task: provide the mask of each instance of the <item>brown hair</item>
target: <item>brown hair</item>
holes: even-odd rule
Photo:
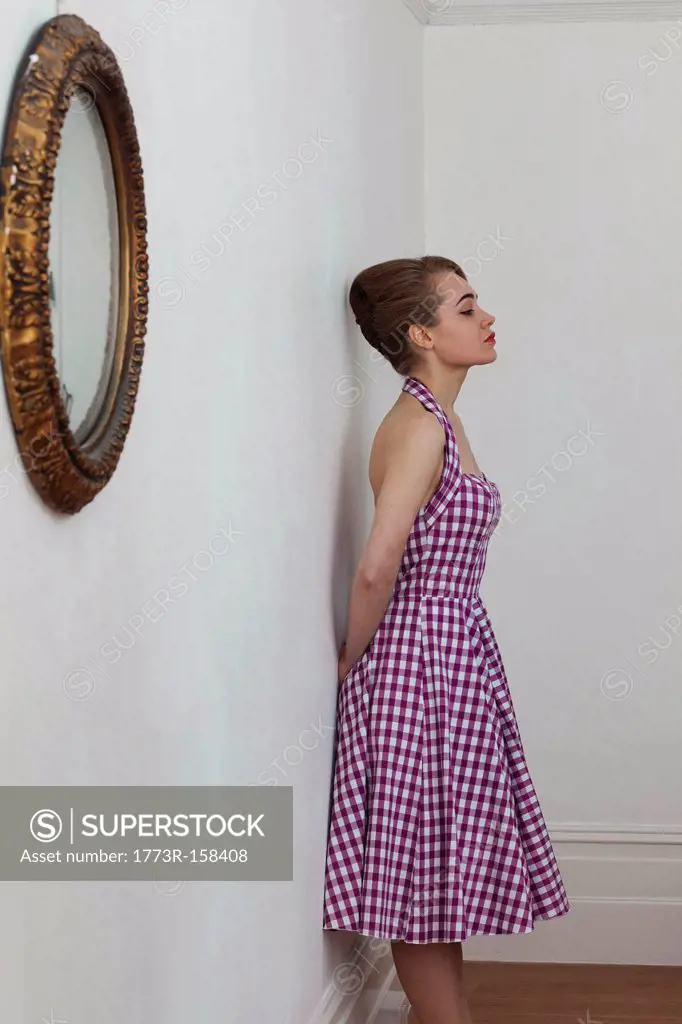
[[[401,376],[409,375],[417,361],[417,353],[408,336],[409,327],[412,322],[427,327],[435,326],[439,319],[439,308],[443,300],[438,288],[439,275],[452,271],[466,281],[466,274],[458,264],[448,258],[437,256],[425,256],[420,258],[394,259],[373,265],[360,272],[352,282],[349,292],[349,302],[363,335],[370,345],[383,355]]]

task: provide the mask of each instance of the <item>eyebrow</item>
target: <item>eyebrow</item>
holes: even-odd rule
[[[461,296],[456,305],[458,305],[466,299],[471,298],[477,298],[477,294],[476,296],[473,292],[467,292]]]

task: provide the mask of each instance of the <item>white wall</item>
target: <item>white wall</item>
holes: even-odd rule
[[[369,360],[346,305],[347,287],[354,273],[372,261],[422,252],[422,29],[403,5],[392,0],[345,0],[342,5],[270,0],[247,5],[219,0],[176,2],[164,23],[149,0],[74,0],[65,8],[90,20],[120,56],[136,115],[146,176],[153,297],[138,406],[118,472],[96,501],[72,519],[48,513],[14,463],[16,446],[4,402],[0,433],[3,656],[0,777],[14,784],[243,784],[275,779],[295,786],[295,878],[294,883],[188,884],[171,899],[148,883],[0,885],[0,1019],[27,1022],[47,1017],[100,1024],[216,1021],[300,1024],[312,1012],[349,944],[345,936],[322,935],[322,893],[336,688],[336,653],[346,609],[347,584],[367,526],[366,455],[373,428],[398,390],[399,378]],[[1,3],[0,72],[4,96],[29,32],[55,12],[54,4],[35,0],[18,5]],[[187,590],[129,645],[130,621],[176,575]],[[210,569],[192,568],[192,559],[223,529],[235,540]],[[298,761],[299,736],[317,726],[320,744]],[[246,202],[261,187],[273,190],[262,209]]]
[[[528,759],[558,851],[575,911],[561,921],[541,925],[534,937],[471,941],[467,954],[485,957],[682,963],[682,774],[679,770],[682,646],[680,641],[682,537],[675,518],[682,494],[680,389],[682,372],[680,262],[682,134],[677,128],[682,97],[682,50],[663,39],[671,24],[597,24],[426,28],[426,249],[462,260],[486,308],[496,314],[498,361],[483,370],[472,370],[460,397],[461,413],[479,464],[501,487],[505,518],[491,546],[483,594],[494,622],[512,688]]]

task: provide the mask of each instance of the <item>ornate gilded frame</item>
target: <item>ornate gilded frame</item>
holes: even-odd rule
[[[60,15],[47,22],[34,37],[13,93],[0,166],[0,336],[3,372],[14,429],[26,472],[43,499],[53,510],[76,514],[109,482],[120,458],[134,411],[142,365],[148,309],[147,221],[142,168],[134,116],[117,58],[95,30],[76,15]],[[51,201],[63,122],[74,90],[82,88],[94,99],[108,141],[115,183],[119,230],[119,306],[111,374],[98,415],[88,436],[78,443],[70,426],[54,358],[50,308],[48,255]]]

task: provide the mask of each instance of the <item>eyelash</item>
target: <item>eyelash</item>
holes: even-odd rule
[[[462,314],[465,315],[473,315],[474,312],[476,312],[472,309],[473,310],[468,310],[462,311]]]

